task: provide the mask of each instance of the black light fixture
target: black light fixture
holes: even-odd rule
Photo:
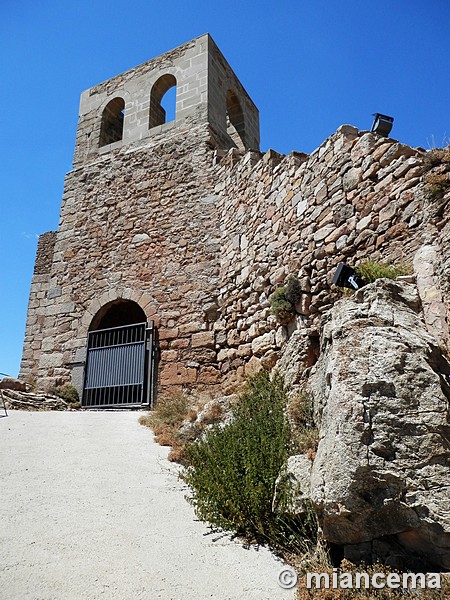
[[[366,285],[363,279],[357,275],[354,269],[344,263],[339,263],[336,271],[333,277],[332,283],[340,287],[342,287],[357,290]]]
[[[378,113],[374,113],[373,116],[375,117],[374,122],[372,126],[371,132],[375,133],[384,137],[388,137],[393,125],[394,118]]]

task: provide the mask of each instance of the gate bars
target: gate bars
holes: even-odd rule
[[[148,328],[146,323],[141,323],[89,332],[82,400],[82,408],[105,408],[126,407],[146,405],[152,406],[156,397],[157,383],[157,366],[159,355],[159,350],[156,330],[152,320]]]

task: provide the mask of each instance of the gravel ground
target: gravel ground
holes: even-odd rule
[[[154,443],[151,432],[137,423],[138,412],[32,412],[10,411],[8,418],[0,418],[0,599],[5,600],[152,600],[156,599],[171,600],[293,600],[294,590],[284,590],[278,584],[278,575],[283,565],[266,550],[248,550],[227,538],[216,539],[202,523],[196,521],[191,507],[184,498],[186,491],[176,476],[176,468],[166,460],[168,451]]]

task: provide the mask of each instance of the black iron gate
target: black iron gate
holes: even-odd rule
[[[157,331],[152,320],[149,327],[143,323],[93,331],[88,334],[88,340],[82,400],[82,406],[86,408],[109,408],[137,406],[145,405],[152,406],[156,398],[157,380],[157,366],[159,354]]]

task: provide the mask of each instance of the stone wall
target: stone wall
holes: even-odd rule
[[[55,241],[56,243],[56,232],[45,232],[39,237],[34,268],[34,272],[30,288],[26,325],[26,332],[24,342],[24,348],[21,365],[21,370],[22,378],[31,383],[35,381],[37,377],[37,373],[36,366],[40,356],[41,344],[44,322],[43,315],[39,312],[42,304],[46,302],[46,298],[49,293],[50,272],[53,260]]]
[[[52,232],[47,232],[39,236],[38,244],[34,269],[34,275],[48,274],[50,272],[53,259],[54,248],[56,240],[56,232],[50,231]]]
[[[73,169],[66,177],[58,232],[44,235],[41,240],[53,240],[54,254],[39,248],[36,267],[39,276],[32,284],[21,373],[21,377],[34,380],[46,387],[70,380],[79,388],[82,382],[87,334],[99,312],[116,301],[130,301],[139,305],[148,320],[153,320],[158,329],[162,353],[160,385],[200,385],[218,382],[216,348],[212,323],[217,317],[217,299],[220,253],[220,214],[213,191],[216,170],[213,164],[213,148],[231,148],[237,134],[244,148],[259,146],[259,122],[257,109],[211,38],[207,34],[86,91],[81,96]],[[174,121],[164,123],[165,112],[160,103],[165,91],[176,85],[176,116]]]
[[[217,199],[214,195],[211,142],[208,128],[193,129],[187,125],[174,130],[173,136],[167,134],[153,137],[150,146],[138,152],[128,152],[127,146],[67,175],[51,271],[45,278],[46,292],[30,306],[29,315],[43,323],[39,330],[29,323],[26,345],[35,349],[35,362],[22,362],[21,376],[35,378],[43,385],[53,384],[71,377],[72,363],[83,362],[88,329],[96,313],[107,303],[120,299],[129,299],[139,304],[149,320],[154,320],[158,328],[162,352],[160,384],[191,384],[217,380],[215,344],[210,320],[216,300],[218,286],[220,246]]]
[[[67,378],[72,361],[83,360],[88,324],[102,305],[119,297],[135,299],[159,328],[162,348],[160,381],[163,385],[234,384],[259,368],[273,368],[284,345],[295,329],[305,348],[305,367],[314,363],[320,318],[343,293],[330,285],[336,265],[343,260],[352,264],[365,257],[412,265],[416,250],[431,242],[437,245],[439,257],[447,257],[448,222],[437,214],[425,191],[424,175],[430,169],[425,152],[344,125],[310,155],[227,151],[211,150],[219,144],[209,128],[199,127],[195,132],[187,123],[185,128],[161,133],[139,151],[117,150],[67,176],[51,276],[33,283],[26,353],[21,375],[30,376],[30,357],[39,354],[40,365],[33,364],[33,377]],[[279,325],[270,310],[268,296],[291,274],[298,274],[303,292],[302,301],[296,306],[301,314],[288,325]],[[435,268],[437,285],[449,305],[448,282],[440,258]],[[43,250],[37,263],[43,263]]]
[[[442,214],[434,217],[433,200],[428,197],[423,175],[430,169],[427,153],[385,138],[344,125],[309,156],[294,152],[285,157],[271,150],[264,155],[256,152],[239,153],[233,149],[223,158],[217,153],[220,169],[215,190],[221,199],[223,245],[220,274],[221,286],[220,292],[221,318],[214,326],[222,347],[218,355],[220,372],[237,379],[262,367],[268,368],[274,365],[285,342],[295,328],[305,347],[305,367],[314,363],[321,315],[343,294],[331,284],[336,265],[343,261],[353,264],[365,258],[412,266],[416,251],[425,243],[437,243],[439,257],[447,256],[448,223],[438,236],[439,227],[443,227]],[[268,297],[291,274],[298,275],[304,295],[296,308],[301,314],[287,326],[278,325],[270,312]],[[444,289],[447,306],[449,299],[448,278],[440,272],[440,287]]]
[[[304,353],[303,370],[317,360],[320,318],[343,293],[330,285],[336,265],[343,260],[353,264],[364,257],[412,265],[417,250],[433,244],[433,249],[425,252],[430,267],[422,278],[422,301],[428,308],[428,325],[448,343],[448,325],[442,303],[450,300],[448,239],[450,232],[446,210],[448,195],[438,199],[427,194],[426,174],[433,166],[426,152],[345,124],[310,155],[294,152],[286,156],[271,150],[264,154],[258,151],[259,138],[258,111],[211,38],[207,35],[86,91],[82,95],[73,171],[66,176],[59,229],[41,236],[31,290],[21,376],[47,386],[68,380],[81,387],[88,330],[105,307],[119,300],[133,300],[158,327],[162,351],[159,382],[163,386],[199,386],[215,384],[230,388],[256,370],[275,367],[286,342],[295,332]],[[271,312],[268,297],[291,273],[299,277],[302,294],[296,306],[298,316],[287,325],[279,325]],[[158,80],[168,85],[177,81],[177,120],[150,128],[150,97]],[[99,144],[103,110],[117,99],[125,100],[123,138],[105,146]]]

